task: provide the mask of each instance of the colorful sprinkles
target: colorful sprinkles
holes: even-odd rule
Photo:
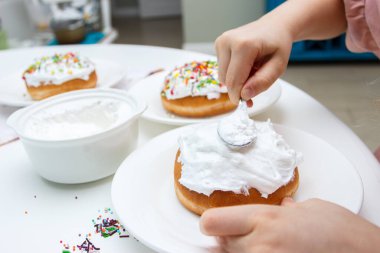
[[[80,245],[77,245],[78,249],[82,251],[83,252],[88,252],[86,253],[93,252],[97,252],[101,249],[99,248],[97,248],[87,237],[84,242]],[[74,251],[75,250],[75,246],[73,246]]]
[[[120,238],[130,237],[129,236],[126,232],[126,229],[120,223],[118,220],[110,217],[106,217],[106,215],[99,214],[97,218],[92,220],[93,224],[95,228],[95,232],[100,234],[103,238],[107,238],[112,236],[116,234],[118,234]],[[104,210],[104,214],[113,214],[113,211],[109,208],[105,208]],[[97,211],[100,213],[100,210]]]
[[[62,67],[58,68],[58,72],[63,73],[65,67],[70,69],[68,71],[68,72],[73,71],[69,68],[80,68],[79,69],[83,68],[83,66],[80,62],[79,56],[75,53],[69,52],[70,53],[62,54],[53,54],[55,55],[49,57],[45,56],[35,60],[33,64],[29,66],[25,73],[32,74],[36,72],[38,72],[42,70],[46,70],[46,66],[53,63],[53,64],[57,64],[61,66]],[[55,70],[51,70],[49,75],[55,75],[56,71]]]
[[[62,248],[62,253],[69,253],[74,252],[78,250],[79,252],[94,253],[100,252],[100,248],[95,246],[94,243],[91,242],[89,237],[86,237],[84,241],[81,244],[77,245],[70,246],[70,244],[66,243],[64,243],[61,239],[60,244],[62,244],[63,250]]]
[[[96,218],[92,219],[92,223],[94,228],[94,235],[100,235],[100,238],[106,238],[113,237],[117,235],[120,238],[129,238],[130,236],[122,224],[114,217],[114,213],[112,209],[107,207],[102,210],[98,209],[98,214]],[[59,242],[62,247],[62,253],[71,253],[76,251],[89,253],[100,253],[100,249],[99,245],[95,246],[91,238],[93,233],[89,233],[84,235],[85,239],[80,239],[80,244],[76,243],[72,246],[72,244],[66,243],[61,240]],[[78,237],[80,238],[83,236],[79,232]]]
[[[90,60],[75,53],[69,52],[70,53],[59,54],[57,53],[51,56],[45,56],[35,59],[33,64],[29,66],[26,70],[22,75],[22,78],[28,86],[37,87],[41,85],[46,85],[53,84],[58,85],[70,80],[80,78],[78,79],[88,80],[91,74],[95,69],[95,65]]]
[[[218,65],[216,61],[208,61],[193,61],[189,63],[184,64],[183,66],[177,67],[166,76],[164,82],[164,87],[161,93],[162,96],[166,97],[175,96],[179,90],[187,90],[190,96],[200,95],[205,88],[210,89],[210,86],[212,91],[219,91],[226,87],[218,81]]]

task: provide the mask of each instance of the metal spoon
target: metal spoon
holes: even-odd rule
[[[243,117],[248,120],[249,120],[248,109],[246,101],[240,100],[238,108],[230,115],[226,117],[219,121],[217,129],[218,134],[221,140],[231,147],[241,148],[246,147],[254,143],[257,138],[257,134],[253,134],[249,136],[244,136],[246,137],[243,143],[239,138],[233,138],[231,139],[224,135],[226,131],[222,131],[224,127],[224,130],[229,127],[231,129],[237,125],[235,124],[236,120],[241,120],[241,117]],[[246,126],[249,127],[251,126]]]

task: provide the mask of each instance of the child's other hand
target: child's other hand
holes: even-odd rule
[[[240,98],[248,100],[269,88],[281,74],[285,71],[288,61],[291,49],[292,41],[291,35],[281,23],[281,20],[274,20],[272,16],[271,19],[262,19],[235,29],[226,32],[216,39],[215,45],[219,64],[219,78],[221,82],[227,85],[229,96],[232,102],[237,104]]]
[[[211,209],[202,214],[200,223],[201,229],[204,234],[218,237],[219,247],[215,252],[234,253],[262,253],[266,252],[287,253],[302,253],[307,252],[311,253],[340,252],[348,253],[353,252],[374,252],[379,249],[380,241],[380,229],[374,225],[345,209],[332,203],[316,199],[309,200],[298,203],[293,202],[291,198],[285,198],[280,206],[258,205],[246,205]]]

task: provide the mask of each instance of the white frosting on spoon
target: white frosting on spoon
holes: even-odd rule
[[[247,105],[245,101],[240,101],[238,108],[230,115],[223,118],[219,121],[218,128],[218,133],[221,139],[226,142],[226,143],[236,147],[249,145],[253,143],[256,136],[256,130],[254,121],[248,117]]]

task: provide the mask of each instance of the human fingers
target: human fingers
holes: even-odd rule
[[[208,251],[211,253],[228,253],[222,245],[223,245],[224,239],[223,237],[215,237],[217,244],[218,245],[208,248]]]
[[[251,98],[250,100],[248,100],[246,101],[247,105],[249,108],[253,106],[253,102]]]
[[[241,97],[241,92],[242,88],[248,79],[254,65],[256,58],[258,54],[258,48],[253,45],[248,41],[243,41],[241,42],[239,41],[234,43],[231,47],[231,56],[229,65],[227,70],[225,83],[228,87],[228,91],[231,101],[236,104],[238,103]]]
[[[258,253],[263,251],[256,251],[258,250],[256,249],[261,247],[256,247],[258,242],[255,238],[255,234],[254,232],[247,235],[241,236],[231,236],[219,237],[218,241],[219,247],[220,248],[222,252],[233,253]]]
[[[295,204],[295,202],[293,198],[289,197],[286,197],[282,200],[281,205],[282,206],[289,206]]]
[[[255,64],[251,70],[250,74],[248,75],[250,76],[254,75],[254,73],[258,70],[260,66],[260,62],[259,62],[255,63]],[[253,105],[253,100],[251,99],[247,100],[246,101],[248,108],[251,108]]]
[[[203,213],[200,220],[200,228],[203,233],[207,235],[216,236],[231,236],[242,235],[250,233],[253,229],[253,218],[255,214],[261,212],[266,211],[275,207],[264,205],[240,205],[242,206],[237,206],[217,208],[210,209]]]
[[[259,94],[267,89],[279,78],[286,68],[287,62],[281,54],[275,54],[266,62],[248,79],[244,85],[243,89],[241,91],[241,97],[246,100],[250,99]]]
[[[223,34],[217,38],[215,42],[215,50],[217,55],[218,63],[218,78],[221,83],[225,84],[227,70],[229,65],[231,53],[230,49],[228,36],[225,34]]]

